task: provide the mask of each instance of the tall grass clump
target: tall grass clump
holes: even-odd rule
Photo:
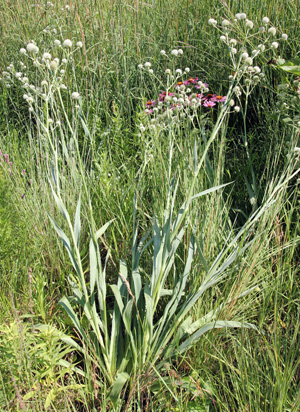
[[[6,360],[0,371],[2,385],[0,404],[8,410],[84,410],[145,411],[166,409],[176,411],[207,410],[297,410],[299,403],[298,351],[297,347],[299,304],[297,289],[299,229],[299,88],[297,51],[297,5],[287,5],[285,12],[276,0],[272,10],[256,1],[243,8],[239,2],[174,2],[166,12],[166,2],[150,3],[104,2],[100,7],[92,2],[22,3],[15,0],[16,9],[0,1],[7,23],[2,27],[4,41],[11,38],[0,57],[1,72],[0,167],[1,194],[0,213],[1,319],[0,349]]]

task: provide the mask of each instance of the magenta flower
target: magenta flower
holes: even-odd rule
[[[226,100],[226,96],[214,95],[213,95],[211,99],[211,101],[218,102],[225,102]]]
[[[206,100],[203,104],[204,107],[208,107],[211,108],[216,105],[216,103],[210,100]]]

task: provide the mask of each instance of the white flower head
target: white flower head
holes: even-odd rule
[[[51,60],[51,54],[47,52],[43,54],[43,59],[46,60]]]
[[[241,13],[240,15],[240,19],[246,19],[247,16],[246,13]]]
[[[164,50],[162,50],[161,49],[160,54],[164,56],[165,54],[166,56],[166,51]]]
[[[229,106],[232,107],[235,105],[235,102],[232,98],[229,102]]]
[[[235,106],[234,109],[234,111],[238,113],[239,111],[240,113],[240,107],[239,106]]]
[[[19,79],[22,77],[22,73],[20,72],[16,72],[15,75],[16,78]]]
[[[237,49],[233,47],[232,46],[231,50],[230,50],[232,54],[236,54],[237,53]]]
[[[19,51],[20,54],[26,54],[26,49],[25,48],[21,48]]]
[[[184,71],[187,73],[191,72],[190,71],[190,68],[188,67],[186,67]]]
[[[222,21],[222,26],[225,27],[231,26],[229,25],[231,24],[229,20],[225,19]]]
[[[245,64],[249,65],[250,67],[253,63],[253,59],[251,57],[247,57],[245,60]]]
[[[216,25],[217,23],[217,21],[215,19],[211,18],[208,20],[208,24],[211,25]]]
[[[269,33],[274,36],[276,33],[276,28],[275,27],[271,27],[268,29],[268,33]]]
[[[44,80],[41,82],[41,86],[47,86],[48,84],[46,80]]]
[[[226,37],[223,35],[221,35],[220,38],[220,40],[225,42],[226,41]]]
[[[74,100],[78,100],[80,98],[80,94],[78,92],[74,92],[71,94],[71,98]]]
[[[178,49],[178,55],[183,55],[183,50],[182,49]]]
[[[178,56],[178,50],[176,49],[174,49],[171,51],[171,55],[176,56]]]
[[[286,41],[288,39],[288,35],[284,33],[282,35],[282,40]]]
[[[34,43],[28,43],[26,49],[27,47],[27,51],[31,53],[38,53],[39,49]]]
[[[260,51],[263,52],[265,51],[265,45],[264,44],[260,44],[257,46]]]
[[[244,60],[246,60],[249,56],[250,55],[246,52],[244,52],[241,54],[241,58]]]
[[[55,41],[54,39],[54,45],[56,46],[60,46],[61,44],[60,40],[56,39]]]
[[[182,70],[180,69],[176,69],[175,73],[179,75],[182,75]]]
[[[76,44],[77,47],[82,48],[83,47],[83,43],[80,41],[79,40]]]
[[[58,62],[56,60],[52,60],[54,61],[51,61],[50,66],[51,69],[53,70],[57,70],[58,66]]]
[[[249,20],[246,22],[246,27],[250,29],[253,29],[254,25],[253,21]]]
[[[237,20],[241,20],[241,13],[237,13],[235,16],[235,17]]]
[[[257,74],[261,72],[261,70],[259,66],[254,66],[254,70]]]
[[[279,45],[278,42],[272,42],[271,44],[271,48],[276,49],[280,46]]]
[[[72,46],[72,41],[70,39],[66,39],[65,41],[64,39],[63,46],[63,47],[67,48],[71,48]]]
[[[151,67],[151,63],[149,62],[147,62],[144,64],[145,68],[150,68]]]
[[[170,69],[166,69],[165,72],[165,74],[170,75],[171,74],[171,70]]]
[[[67,63],[67,59],[63,58],[62,60],[62,64],[66,64]]]
[[[262,19],[262,23],[264,24],[268,24],[270,21],[271,20],[267,17],[265,17]]]
[[[138,67],[139,69],[143,69],[143,64],[139,64]]]
[[[149,69],[149,73],[152,74],[154,73],[153,69]]]
[[[233,46],[236,46],[237,42],[236,39],[232,38],[234,39],[230,39],[229,44]]]

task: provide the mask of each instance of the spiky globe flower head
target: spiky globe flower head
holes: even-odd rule
[[[274,36],[276,33],[276,28],[275,27],[271,27],[268,29],[268,33],[269,33]]]
[[[246,52],[244,52],[241,54],[241,58],[244,60],[246,60],[249,56],[250,55]]]
[[[277,49],[279,46],[278,42],[272,42],[271,45],[272,50],[273,49]]]
[[[51,61],[50,66],[51,69],[53,70],[57,70],[58,66],[58,62],[56,60],[52,60],[54,61]]]
[[[27,47],[27,51],[30,53],[38,53],[39,49],[34,43],[28,43],[26,49]]]
[[[83,47],[83,43],[80,41],[79,40],[76,44],[77,47],[82,48]]]
[[[236,46],[237,42],[236,39],[232,38],[232,40],[231,38],[229,42],[231,46]]]
[[[268,24],[270,21],[271,20],[267,17],[265,17],[262,19],[262,23],[264,24]]]
[[[225,27],[231,26],[229,25],[231,24],[229,20],[225,19],[222,21],[222,26]]]
[[[246,27],[250,29],[253,29],[254,25],[254,23],[250,20],[249,19],[246,23]]]
[[[215,19],[211,18],[208,20],[208,24],[211,25],[216,25],[217,23],[217,21]]]
[[[54,39],[54,45],[56,46],[60,46],[61,44],[60,40],[56,39],[55,41]]]
[[[151,67],[151,63],[149,62],[147,62],[144,64],[145,68],[150,68]]]
[[[178,55],[183,55],[183,50],[182,49],[178,49]]]
[[[171,70],[170,69],[166,69],[165,72],[165,74],[170,75],[171,74]]]
[[[282,35],[282,40],[286,41],[288,39],[288,35],[284,33]]]
[[[164,56],[165,54],[166,56],[166,51],[164,50],[162,50],[161,49],[160,54]]]
[[[223,35],[221,35],[220,38],[220,40],[225,42],[226,41],[226,37]]]
[[[71,48],[72,46],[72,41],[70,39],[66,39],[65,41],[64,39],[63,46],[63,47],[67,48]]]
[[[171,51],[171,55],[176,56],[178,56],[178,50],[176,49],[174,49]]]
[[[80,98],[80,94],[78,92],[74,92],[71,94],[71,98],[74,100],[78,100]]]
[[[251,57],[247,57],[245,60],[245,64],[249,65],[250,67],[253,63],[253,59]]]
[[[51,54],[47,52],[43,54],[43,59],[46,60],[51,60]]]
[[[234,111],[238,113],[239,111],[240,113],[240,107],[239,106],[235,106],[234,109]]]
[[[26,49],[24,48],[22,48],[19,50],[20,54],[25,54],[26,53]]]
[[[187,73],[191,72],[190,71],[190,68],[188,67],[186,67],[184,71]]]

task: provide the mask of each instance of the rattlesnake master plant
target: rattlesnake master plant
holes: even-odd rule
[[[269,204],[255,213],[245,225],[224,247],[206,273],[200,286],[196,291],[189,292],[189,280],[193,272],[193,262],[197,249],[195,235],[191,236],[183,269],[179,274],[176,265],[177,252],[189,225],[188,212],[197,198],[221,189],[226,185],[216,186],[195,195],[190,192],[186,200],[175,214],[175,204],[178,181],[170,179],[167,204],[161,224],[154,216],[151,230],[138,242],[139,229],[136,219],[137,201],[134,202],[133,225],[132,265],[129,271],[125,259],[120,262],[118,281],[114,285],[107,284],[106,271],[109,252],[103,265],[98,241],[112,223],[108,222],[98,231],[91,230],[91,238],[89,246],[89,279],[84,275],[79,247],[80,229],[80,198],[76,210],[74,226],[59,194],[52,188],[56,202],[68,224],[71,240],[52,219],[54,227],[65,245],[77,276],[69,280],[74,295],[68,298],[64,297],[60,302],[70,317],[82,342],[82,346],[70,337],[63,339],[94,363],[99,372],[99,379],[110,387],[110,398],[115,405],[121,403],[121,396],[129,402],[136,388],[137,383],[141,376],[147,373],[153,377],[152,382],[158,379],[163,381],[164,369],[167,361],[171,361],[174,356],[182,354],[192,346],[205,332],[215,328],[236,328],[241,327],[256,328],[251,324],[234,321],[219,320],[219,315],[226,303],[216,307],[200,319],[194,320],[190,314],[194,305],[209,288],[213,287],[226,278],[229,267],[235,260],[256,239],[246,240],[253,226]],[[141,258],[145,250],[150,248],[153,254],[151,273],[145,278]],[[107,300],[109,287],[113,295],[113,303],[108,305]],[[199,171],[199,164],[195,153],[195,180]],[[80,315],[83,311],[89,326],[84,326]],[[174,289],[167,289],[171,276],[173,280]],[[243,296],[254,289],[250,289],[233,299]]]

